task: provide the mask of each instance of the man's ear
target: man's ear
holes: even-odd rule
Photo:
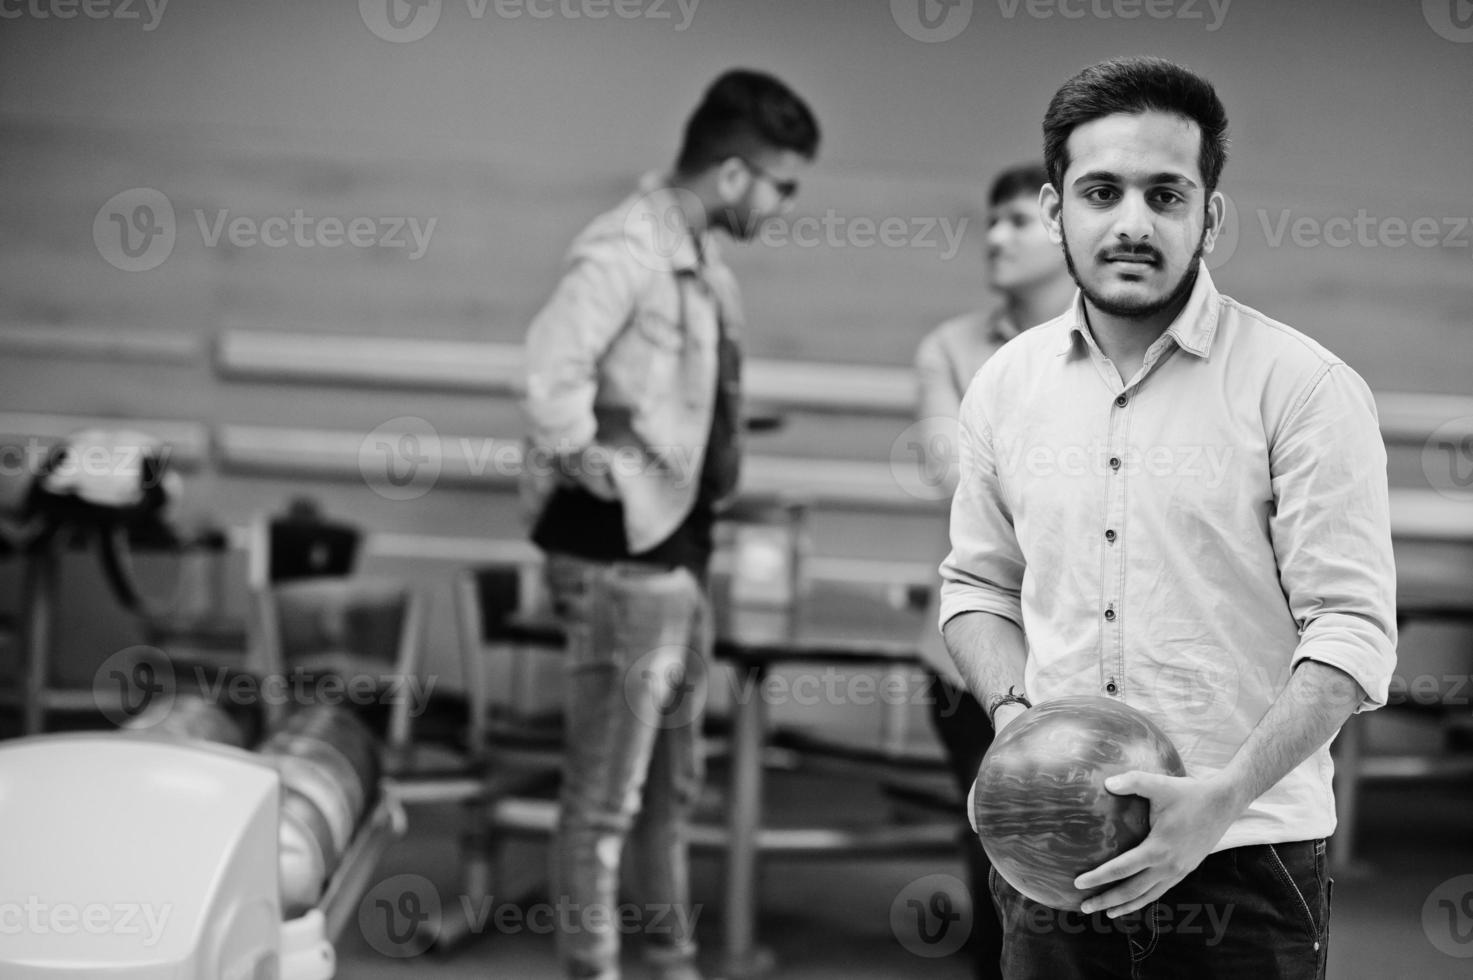
[[[728,205],[735,204],[748,192],[753,176],[745,164],[736,156],[726,158],[714,168],[714,186],[722,202]]]
[[[1222,192],[1214,190],[1207,203],[1205,215],[1205,221],[1203,247],[1205,252],[1209,254],[1213,251],[1218,236],[1222,233],[1226,214],[1226,201]]]
[[[1062,199],[1051,183],[1046,183],[1040,188],[1039,199],[1040,218],[1045,226],[1051,241],[1055,244],[1062,244],[1063,238],[1061,221]]]

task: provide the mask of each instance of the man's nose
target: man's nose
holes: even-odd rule
[[[1125,243],[1136,244],[1149,241],[1154,227],[1154,215],[1143,194],[1127,193],[1116,208],[1114,229],[1116,236]]]

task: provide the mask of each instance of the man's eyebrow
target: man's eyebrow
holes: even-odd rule
[[[1159,172],[1148,177],[1146,183],[1153,186],[1165,185],[1195,188],[1196,183],[1181,173],[1175,172]],[[1076,185],[1092,183],[1100,183],[1119,184],[1124,182],[1119,174],[1110,171],[1096,170],[1084,173],[1073,182]]]

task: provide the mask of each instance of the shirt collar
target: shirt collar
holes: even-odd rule
[[[1200,357],[1208,357],[1217,327],[1221,305],[1218,301],[1220,297],[1205,262],[1199,262],[1197,278],[1187,302],[1165,332],[1183,350]],[[1074,301],[1069,311],[1064,316],[1064,335],[1058,352],[1062,357],[1077,350],[1076,337],[1088,344],[1094,343],[1088,330],[1082,293],[1076,290]]]

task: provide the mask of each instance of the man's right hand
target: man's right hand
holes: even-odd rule
[[[572,452],[560,454],[557,461],[559,482],[567,486],[581,488],[598,498],[607,501],[619,500],[619,495],[610,471],[612,463],[607,454],[600,447],[594,446]]]

